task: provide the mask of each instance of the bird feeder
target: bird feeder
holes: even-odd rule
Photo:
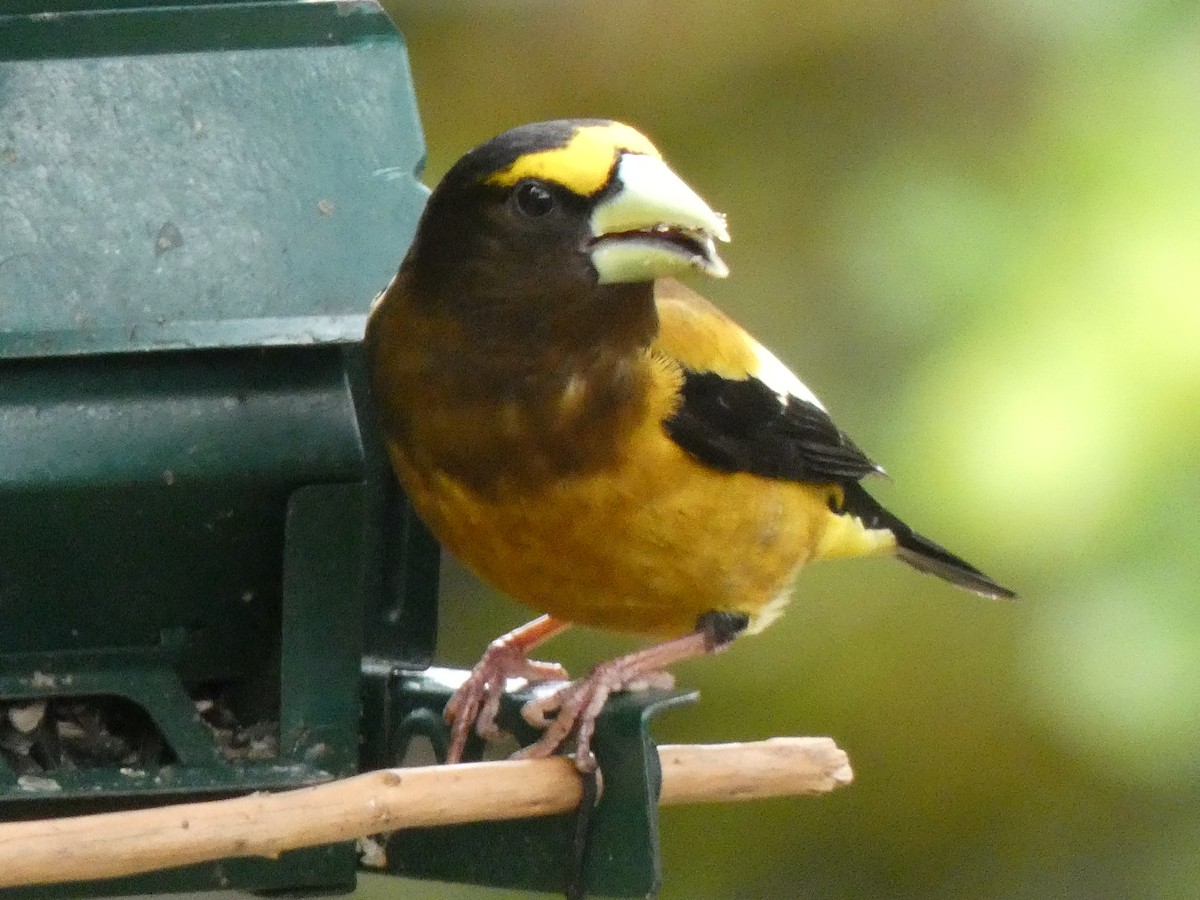
[[[415,735],[444,748],[440,711],[459,673],[425,672],[433,652],[439,551],[398,492],[373,424],[360,346],[367,308],[402,258],[427,194],[419,180],[424,150],[404,43],[375,2],[182,2],[157,6],[126,0],[0,0],[0,822],[23,822],[299,788],[402,762]],[[625,697],[602,718],[595,742],[606,780],[584,860],[584,882],[597,895],[644,896],[656,887],[658,758],[647,732],[648,717],[680,696]],[[530,889],[562,889],[575,822],[571,814],[514,822],[431,827],[385,835],[374,869],[398,874]],[[299,895],[350,890],[360,869],[360,845],[344,840],[271,858],[233,857],[119,879],[0,890],[4,898],[165,893],[228,888]]]

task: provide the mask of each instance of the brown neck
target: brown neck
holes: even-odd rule
[[[373,314],[367,343],[387,347],[387,354],[372,352],[376,388],[389,437],[408,447],[414,460],[424,460],[483,493],[492,493],[510,482],[528,487],[601,467],[618,455],[625,435],[640,419],[650,377],[644,352],[656,335],[658,325],[651,284],[599,286],[591,296],[574,299],[524,297],[519,304],[496,300],[453,310],[431,308],[427,297],[418,310],[403,293],[402,275]],[[388,329],[391,339],[380,342],[372,334]]]

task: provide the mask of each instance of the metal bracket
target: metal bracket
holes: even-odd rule
[[[583,883],[589,894],[614,897],[647,897],[657,892],[661,881],[658,828],[658,800],[662,778],[656,746],[649,733],[649,720],[660,712],[698,699],[695,692],[650,691],[620,695],[610,700],[597,723],[593,746],[603,777],[602,797],[594,812],[583,870]],[[395,875],[542,891],[562,891],[568,883],[573,859],[574,815],[413,829],[387,836],[383,870]],[[402,669],[382,659],[364,661],[364,724],[363,769],[401,765],[416,739],[428,739],[438,759],[444,757],[448,736],[440,711],[467,672],[435,668],[420,672]],[[522,743],[531,742],[538,734],[520,718],[519,710],[530,694],[509,694],[501,708],[500,723]],[[478,759],[483,744],[476,739],[467,749]]]

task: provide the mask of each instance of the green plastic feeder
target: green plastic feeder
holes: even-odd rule
[[[375,433],[360,346],[368,304],[398,266],[428,191],[418,183],[424,150],[404,44],[375,2],[67,2],[0,0],[0,820],[42,818],[291,788],[401,762],[414,734],[445,746],[439,711],[448,693],[446,673],[422,673],[435,648],[438,548],[404,504]],[[596,741],[607,783],[587,857],[587,882],[596,893],[642,897],[657,887],[657,758],[645,730],[648,715],[678,698],[624,698],[602,720]],[[552,891],[564,885],[572,818],[407,831],[387,839],[388,872]],[[128,879],[0,891],[5,898],[162,893],[222,888],[299,894],[349,891],[359,868],[353,844],[286,853],[280,860],[232,859]]]

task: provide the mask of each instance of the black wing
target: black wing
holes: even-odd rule
[[[828,414],[815,404],[790,396],[784,401],[768,385],[753,376],[742,380],[728,379],[713,373],[686,371],[680,407],[664,424],[668,435],[682,448],[706,464],[729,472],[746,472],[768,477],[814,483],[857,481],[866,475],[883,472],[834,423]]]

